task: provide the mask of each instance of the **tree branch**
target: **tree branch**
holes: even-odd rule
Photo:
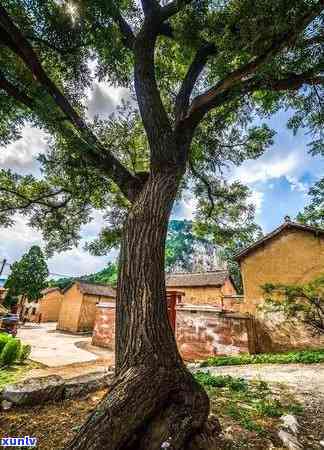
[[[298,45],[298,47],[303,47],[312,45],[323,44],[324,40],[324,34],[319,34],[321,35],[316,35],[305,39],[301,41]]]
[[[297,90],[305,84],[314,85],[324,85],[324,76],[315,75],[312,71],[300,74],[292,74],[286,78],[275,80],[277,79],[269,79],[267,83],[270,89],[275,91],[290,90]]]
[[[189,159],[189,167],[193,175],[197,178],[205,185],[207,192],[208,198],[210,203],[210,207],[207,214],[207,218],[211,218],[212,212],[213,212],[215,208],[215,204],[213,196],[213,192],[210,184],[206,178],[196,170],[193,163],[191,159]]]
[[[31,109],[34,107],[34,103],[32,98],[31,98],[23,92],[21,91],[13,84],[6,79],[2,71],[0,69],[0,89],[4,90],[9,96],[13,98],[20,103],[24,104],[26,106]]]
[[[160,9],[160,6],[157,0],[141,0],[142,8],[145,16],[149,16]]]
[[[132,29],[128,23],[122,16],[119,11],[117,7],[116,6],[113,16],[113,18],[118,26],[122,34],[124,39],[123,40],[124,45],[131,50],[133,50],[134,45],[135,41],[135,37],[133,33]]]
[[[13,22],[4,8],[0,5],[0,28],[2,31],[0,38],[12,51],[22,58],[25,64],[31,71],[34,77],[48,93],[59,108],[83,137],[83,141],[87,144],[91,159],[95,162],[101,171],[104,169],[107,176],[113,180],[119,187],[125,196],[132,202],[142,187],[142,183],[124,167],[116,157],[111,152],[107,151],[88,127],[83,119],[72,106],[67,99],[48,76],[44,70],[35,52],[27,40]],[[84,153],[80,151],[81,154],[87,157]]]
[[[37,204],[44,206],[52,210],[59,209],[66,206],[71,199],[71,197],[67,197],[66,199],[61,202],[56,203],[50,202],[45,202],[44,200],[58,195],[67,191],[63,189],[50,194],[46,194],[35,198],[31,198],[19,192],[12,189],[0,186],[0,192],[4,192],[15,196],[19,198],[25,202],[24,204],[13,207],[9,207],[0,209],[0,213],[21,209],[25,209],[32,205]]]
[[[196,82],[199,76],[207,63],[208,57],[216,53],[216,48],[214,44],[203,44],[197,52],[191,64],[183,81],[180,89],[177,95],[175,103],[175,110],[176,122],[183,119],[185,117],[189,105],[190,97]]]
[[[209,111],[214,103],[218,104],[216,100],[219,95],[227,91],[238,83],[248,78],[255,73],[257,69],[268,61],[272,57],[279,53],[285,47],[294,42],[299,32],[309,25],[321,11],[324,4],[324,0],[319,0],[316,6],[302,16],[297,22],[292,29],[276,37],[273,41],[263,53],[252,60],[248,63],[235,70],[220,81],[213,87],[204,93],[196,97],[191,104],[188,114],[188,116],[200,111],[203,117],[205,111]]]
[[[172,142],[172,128],[167,114],[162,101],[155,77],[154,54],[156,41],[159,31],[160,21],[154,16],[146,17],[143,26],[137,36],[134,48],[135,62],[134,72],[135,82],[135,89],[141,115],[150,146],[151,152],[151,167],[160,166],[169,162],[171,153],[173,153]],[[169,148],[170,152],[167,156],[165,153],[165,148]]]
[[[163,21],[164,21],[176,14],[187,6],[194,1],[192,0],[174,0],[168,4],[161,9],[160,15]]]

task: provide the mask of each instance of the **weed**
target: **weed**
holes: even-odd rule
[[[229,376],[213,375],[209,372],[200,372],[195,373],[195,377],[198,382],[207,388],[208,393],[211,400],[212,410],[220,417],[228,417],[235,421],[242,427],[259,435],[267,433],[267,426],[271,426],[272,421],[287,413],[300,414],[303,412],[302,406],[295,403],[292,397],[288,398],[286,394],[283,399],[274,398],[269,384],[264,381],[254,381],[248,382],[244,379]]]
[[[243,354],[235,356],[217,356],[211,357],[201,363],[201,367],[216,366],[238,365],[253,364],[263,364],[268,363],[277,364],[299,363],[308,364],[324,362],[324,350],[307,350],[303,351],[295,351],[284,353],[269,353],[253,355],[247,354]]]

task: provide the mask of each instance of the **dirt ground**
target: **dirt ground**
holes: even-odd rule
[[[64,446],[73,436],[107,391],[99,391],[81,399],[64,401],[31,408],[18,408],[3,412],[0,419],[0,437],[15,436],[24,436],[37,437],[38,441],[37,448],[41,450],[62,450]],[[222,450],[251,449],[258,450],[283,449],[277,435],[278,423],[278,418],[267,421],[262,432],[257,432],[246,429],[234,419],[223,414],[219,403],[224,402],[224,398],[212,399],[212,411],[218,415],[225,436],[221,437],[216,446],[203,448],[203,450]],[[304,410],[298,417],[300,428],[298,439],[305,450],[323,450],[319,442],[324,439],[324,396],[307,395],[309,396],[299,396],[299,401],[303,402]],[[280,398],[289,395],[292,399],[295,394],[284,386],[279,385],[273,389]]]

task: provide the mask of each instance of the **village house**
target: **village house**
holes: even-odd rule
[[[76,281],[63,290],[63,297],[58,320],[57,329],[72,332],[87,332],[93,330],[96,312],[96,305],[100,302],[108,302],[115,301],[116,293],[115,289],[111,286],[80,281]]]
[[[39,299],[29,302],[27,298],[23,296],[20,296],[18,302],[17,308],[17,312],[20,318],[20,320],[25,320],[31,322],[35,322],[38,320],[39,316]]]
[[[287,216],[284,223],[273,231],[239,253],[236,258],[240,265],[243,282],[244,300],[240,306],[240,311],[254,314],[258,306],[264,302],[264,298],[262,286],[268,283],[279,284],[302,284],[310,281],[324,273],[324,230],[294,222],[293,223]]]
[[[7,290],[4,286],[6,280],[4,278],[0,278],[0,304],[2,304],[4,300]]]
[[[59,317],[60,310],[63,298],[63,295],[59,287],[53,287],[52,288],[48,288],[42,291],[42,297],[39,302],[38,315],[38,321],[43,322],[57,322]]]
[[[183,300],[186,304],[207,305],[217,306],[222,308],[223,298],[226,296],[235,296],[237,291],[233,281],[228,271],[224,269],[216,270],[215,271],[194,273],[171,273],[166,275],[166,284],[167,290],[182,291],[184,296]]]
[[[22,321],[23,319],[27,320],[31,322],[54,322],[58,320],[59,314],[60,309],[63,296],[61,290],[57,287],[53,287],[51,288],[47,288],[41,291],[42,296],[38,299],[30,302],[24,297],[20,297],[18,304],[18,313]]]

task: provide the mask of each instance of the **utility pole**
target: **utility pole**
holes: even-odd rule
[[[7,261],[4,257],[1,267],[0,272],[0,276],[1,276],[5,266],[7,262]]]

